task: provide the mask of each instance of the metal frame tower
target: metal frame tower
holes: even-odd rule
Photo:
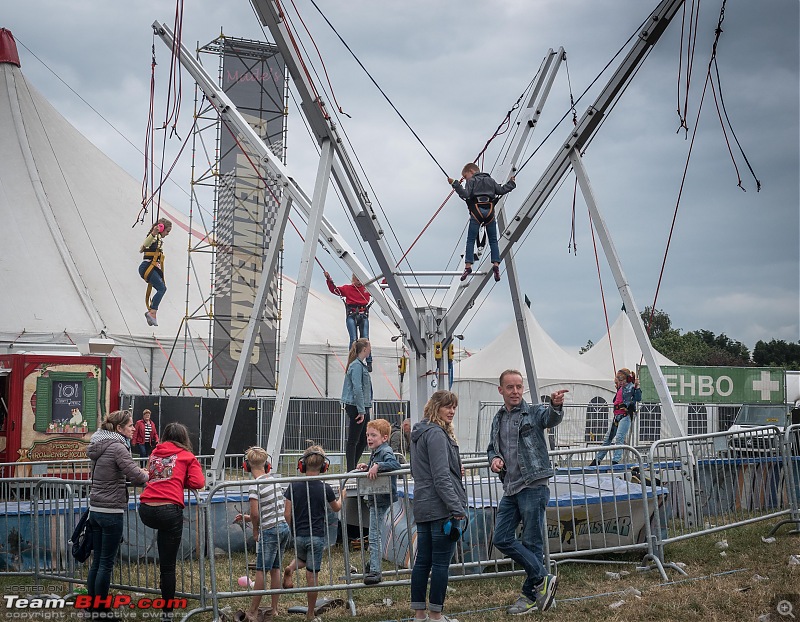
[[[308,223],[285,354],[285,376],[292,378],[317,240],[320,239],[367,285],[378,306],[396,323],[410,351],[411,418],[417,418],[430,394],[437,388],[438,378],[446,373],[446,348],[474,301],[488,283],[490,271],[478,269],[471,280],[461,283],[454,278],[443,306],[417,306],[391,255],[384,236],[384,230],[325,104],[312,84],[293,45],[279,4],[274,0],[250,0],[259,19],[268,28],[286,62],[311,131],[321,148],[313,194],[310,198],[293,179],[284,165],[253,132],[224,93],[219,90],[190,55],[183,53],[180,60],[221,115],[237,131],[281,183],[283,191],[278,220],[281,236],[291,205],[306,214]],[[536,389],[535,370],[512,252],[565,175],[574,168],[598,230],[618,288],[647,363],[654,372],[654,382],[673,435],[683,433],[671,399],[605,224],[600,216],[580,156],[589,144],[600,124],[685,0],[661,0],[605,87],[579,120],[517,211],[506,218],[500,204],[500,258],[505,261],[523,348],[528,376]],[[329,184],[335,184],[362,239],[368,244],[381,273],[369,275],[322,213]],[[236,372],[217,447],[208,476],[212,481],[222,476],[224,456],[242,388],[243,369],[250,353],[245,347]],[[528,128],[533,130],[540,111],[539,96],[546,97],[561,55],[549,53],[526,111]],[[280,450],[288,407],[288,381],[279,386],[267,450],[275,456]],[[519,141],[502,164],[498,177],[513,172],[525,142]],[[259,295],[264,296],[275,258],[269,255],[265,259]],[[168,28],[156,22],[153,30],[171,47],[175,42]],[[250,320],[245,343],[250,347],[258,319],[255,313]],[[382,278],[388,294],[384,294],[375,283]]]

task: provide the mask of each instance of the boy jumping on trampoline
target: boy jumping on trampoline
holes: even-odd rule
[[[513,190],[516,186],[514,175],[503,185],[498,184],[489,174],[481,172],[478,166],[474,163],[468,163],[463,167],[462,176],[466,183],[466,188],[462,187],[459,181],[448,177],[448,181],[457,193],[467,204],[470,215],[466,242],[465,263],[465,268],[460,278],[463,282],[472,272],[472,265],[475,258],[474,245],[481,226],[485,226],[491,253],[492,268],[495,281],[500,281],[499,263],[500,259],[497,227],[494,208],[499,197]]]

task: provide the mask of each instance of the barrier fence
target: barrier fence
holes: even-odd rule
[[[798,501],[800,425],[783,432],[771,426],[737,433],[715,433],[654,442],[645,455],[628,445],[602,448],[623,451],[619,465],[610,464],[611,453],[597,465],[590,466],[598,448],[559,449],[549,453],[557,467],[550,488],[545,537],[548,562],[636,563],[640,569],[655,569],[667,580],[666,569],[682,570],[665,560],[665,547],[670,543],[758,521],[781,520],[772,530],[788,523],[800,525]],[[370,505],[389,492],[390,475],[369,481],[365,473],[329,473],[317,476],[287,475],[284,468],[280,478],[223,480],[207,490],[187,494],[181,550],[178,556],[176,597],[188,599],[188,616],[200,611],[231,613],[254,595],[262,595],[267,606],[273,594],[282,594],[281,604],[313,590],[356,613],[355,591],[370,588],[363,582],[370,559]],[[71,588],[85,583],[89,565],[74,563],[67,540],[87,503],[88,481],[80,476],[85,466],[80,460],[59,464],[28,464],[49,477],[17,477],[0,479],[0,575],[27,575],[38,581],[62,581]],[[249,495],[265,488],[282,497],[286,488],[302,491],[319,480],[332,487],[342,500],[341,510],[325,512],[323,551],[311,548],[309,563],[320,566],[316,586],[308,584],[305,571],[282,576],[280,585],[257,590],[239,577],[254,578],[256,551],[251,525],[235,518],[249,513]],[[475,457],[464,459],[464,484],[468,498],[468,520],[450,567],[453,581],[523,574],[493,546],[495,519],[503,488],[482,454]],[[408,467],[391,473],[397,480],[397,497],[380,523],[382,586],[409,585],[416,547],[416,532],[413,517],[414,483]],[[122,543],[112,579],[112,589],[159,595],[159,571],[155,532],[140,523],[137,512],[139,488],[131,487]],[[279,559],[282,570],[294,559],[299,534],[290,529],[289,544]],[[226,471],[241,478],[241,456],[227,456]],[[640,562],[620,561],[619,553],[639,553]],[[347,540],[348,529],[357,531],[359,548]],[[278,459],[279,464],[297,464],[294,455]]]

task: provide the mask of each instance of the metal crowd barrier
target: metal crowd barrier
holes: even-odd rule
[[[774,535],[783,525],[790,524],[796,526],[790,533],[796,534],[800,532],[800,425],[795,424],[787,428],[784,435],[783,457],[787,476],[788,497],[790,509],[789,518],[779,521],[769,532],[768,537]]]
[[[778,428],[769,426],[738,432],[724,432],[659,440],[652,445],[647,457],[650,486],[669,488],[667,512],[657,514],[660,549],[670,543],[743,525],[776,518],[792,513],[790,498],[796,493],[793,461],[786,457],[784,436]]]
[[[662,440],[653,444],[646,457],[629,445],[603,447],[610,453],[599,466],[588,466],[598,448],[560,449],[549,453],[556,466],[547,513],[546,542],[547,564],[576,562],[619,563],[618,553],[641,552],[640,569],[656,569],[666,581],[666,568],[682,570],[664,561],[664,546],[669,543],[758,521],[787,518],[777,525],[800,522],[798,507],[800,425],[783,433],[773,427]],[[296,462],[294,455],[277,462],[287,465],[279,477],[256,481],[242,478],[240,456],[230,456],[225,468],[237,477],[190,496],[184,514],[184,532],[177,566],[178,594],[197,605],[189,614],[211,610],[216,617],[256,594],[264,596],[266,606],[272,594],[281,593],[281,609],[288,595],[301,596],[311,590],[336,598],[355,615],[354,591],[365,588],[370,497],[387,490],[388,476],[369,481],[366,473],[329,473],[321,476],[285,475]],[[248,514],[250,489],[271,486],[278,495],[293,482],[304,486],[317,479],[347,493],[340,513],[326,512],[324,524],[326,544],[316,587],[305,584],[305,572],[294,573],[291,588],[277,587],[255,591],[248,582],[238,583],[241,576],[253,578],[256,556],[251,527],[234,521],[237,514]],[[9,556],[26,560],[27,565],[0,567],[0,575],[32,575],[36,581],[57,580],[72,586],[85,582],[89,564],[76,564],[69,553],[68,539],[86,503],[89,482],[84,479],[51,476],[0,479],[0,509],[7,533],[17,533]],[[464,458],[464,482],[469,502],[469,519],[450,567],[452,581],[523,574],[493,546],[495,515],[503,493],[498,476],[490,471],[485,455],[475,451],[475,458]],[[397,478],[398,496],[382,526],[382,586],[409,585],[416,545],[412,503],[414,486],[408,467],[391,473]],[[140,489],[132,488],[122,544],[112,580],[113,589],[158,595],[159,581],[155,533],[141,524],[136,511]],[[294,534],[279,564],[283,570],[294,558]],[[72,461],[60,473],[81,473],[82,461]],[[611,453],[618,448],[624,452],[621,465],[610,465]],[[59,465],[44,463],[48,475],[59,472]]]

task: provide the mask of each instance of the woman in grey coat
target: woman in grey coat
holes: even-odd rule
[[[114,411],[105,417],[100,429],[93,434],[87,449],[87,454],[91,461],[92,471],[91,489],[89,495],[89,523],[92,529],[93,541],[93,557],[87,583],[87,591],[92,600],[91,610],[106,611],[109,606],[97,606],[96,599],[108,597],[114,562],[120,545],[123,529],[124,515],[128,508],[128,495],[126,480],[139,486],[148,480],[148,472],[138,467],[130,452],[130,442],[135,430],[130,411]]]
[[[453,392],[441,390],[434,393],[424,408],[424,419],[415,425],[411,434],[411,470],[414,482],[413,513],[417,531],[416,555],[411,577],[411,607],[415,612],[415,620],[459,622],[442,614],[448,581],[449,565],[455,550],[459,524],[463,525],[467,510],[467,496],[462,480],[462,465],[452,423],[458,402],[457,396]],[[429,576],[430,589],[426,599]]]

